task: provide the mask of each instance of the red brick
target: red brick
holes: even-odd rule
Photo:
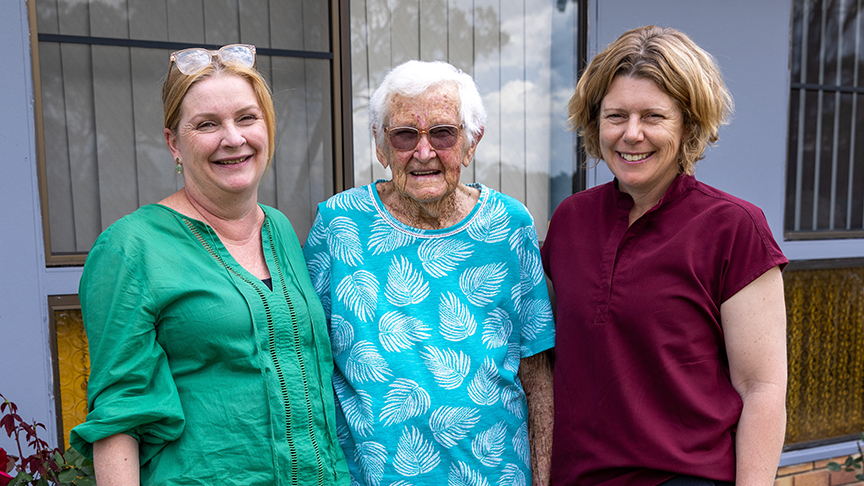
[[[809,471],[814,469],[812,462],[807,462],[799,464],[786,466],[778,468],[777,476],[781,477],[802,472]]]
[[[774,486],[793,486],[793,476],[786,476],[784,477],[775,479]]]
[[[793,476],[794,480],[794,486],[829,486],[829,482],[830,472],[824,469],[818,470],[807,472]]]
[[[861,473],[861,469],[855,469],[854,471],[848,472],[843,470],[836,472],[830,472],[830,486],[844,485],[852,484],[858,482],[858,481],[855,475]]]

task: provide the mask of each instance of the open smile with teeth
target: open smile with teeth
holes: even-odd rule
[[[412,171],[411,174],[415,176],[421,176],[434,175],[439,173],[441,171],[435,170],[428,170],[426,171]]]
[[[628,154],[619,152],[619,155],[626,160],[630,162],[637,162],[647,158],[653,154],[653,152],[646,153],[640,154]]]
[[[247,160],[252,156],[247,156],[242,158],[234,159],[217,161],[213,162],[220,165],[233,165],[238,164]]]

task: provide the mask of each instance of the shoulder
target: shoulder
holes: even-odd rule
[[[754,204],[706,184],[696,181],[691,190],[690,204],[694,204],[701,210],[717,216],[724,214],[724,220],[735,218],[742,222],[751,222],[759,226],[767,226],[767,221],[761,209]]]
[[[175,225],[177,220],[172,211],[166,207],[155,204],[148,204],[116,221],[103,231],[94,243],[93,248],[106,246],[121,248],[127,250],[156,243],[159,236],[166,234],[171,226]]]
[[[375,188],[375,184],[370,184],[346,190],[331,197],[318,205],[318,213],[324,217],[332,217],[343,213],[350,212],[373,213],[376,205],[374,194]]]
[[[533,225],[533,218],[526,206],[521,202],[513,197],[478,183],[470,185],[481,190],[481,195],[478,203],[483,205],[483,210],[486,211],[498,212],[503,211],[521,225],[529,224]]]

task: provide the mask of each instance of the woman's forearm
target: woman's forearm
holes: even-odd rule
[[[140,470],[138,450],[138,442],[131,436],[124,434],[118,434],[95,442],[93,451],[96,480],[99,486],[138,486],[140,482]]]
[[[738,426],[736,436],[736,486],[765,485],[773,485],[785,436],[786,413],[785,402],[785,387],[774,384],[762,384],[754,387],[741,397],[744,403]]]
[[[550,483],[552,437],[554,413],[551,363],[548,358],[548,351],[521,360],[519,371],[519,376],[526,394],[528,409],[528,418],[533,484],[542,486]]]

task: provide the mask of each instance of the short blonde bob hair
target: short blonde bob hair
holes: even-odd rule
[[[271,164],[275,149],[276,122],[274,106],[269,86],[260,73],[254,68],[245,67],[235,63],[224,63],[219,59],[214,59],[209,65],[200,72],[192,75],[185,75],[171,63],[168,74],[163,84],[162,93],[164,116],[164,126],[177,136],[177,130],[182,114],[182,102],[191,87],[198,82],[211,77],[220,76],[237,76],[244,79],[250,83],[256,96],[259,106],[262,110],[268,133],[268,152],[267,167]]]
[[[601,102],[615,77],[622,76],[651,80],[676,102],[682,113],[684,133],[679,150],[679,171],[692,175],[697,161],[703,158],[707,145],[717,143],[719,127],[726,123],[733,110],[733,100],[724,83],[718,67],[712,56],[697,45],[684,33],[674,29],[654,26],[646,26],[626,32],[595,57],[586,68],[568,105],[568,122],[583,138],[583,143],[588,156],[597,159],[601,158],[599,135],[599,115]]]

